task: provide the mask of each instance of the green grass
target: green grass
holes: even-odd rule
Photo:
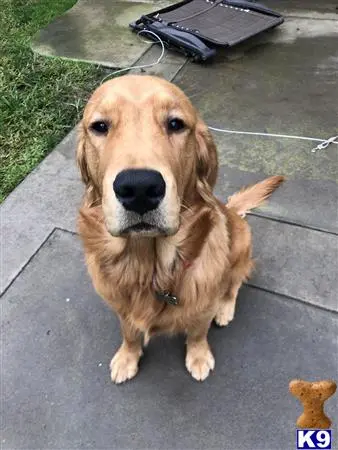
[[[2,0],[0,16],[0,203],[15,187],[61,140],[79,120],[86,98],[104,75],[104,69],[88,64],[43,57],[33,54],[29,46],[31,37],[54,18],[73,6],[76,0]]]

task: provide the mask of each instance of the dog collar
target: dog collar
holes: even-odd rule
[[[156,298],[160,301],[163,301],[168,304],[171,305],[178,305],[179,303],[178,298],[174,295],[168,291],[155,291]],[[183,261],[183,269],[185,270],[190,267],[192,263],[188,261]],[[153,279],[153,283],[154,285],[154,281]]]

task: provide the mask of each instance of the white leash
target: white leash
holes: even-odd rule
[[[277,134],[257,132],[239,131],[216,128],[209,126],[208,128],[213,131],[227,133],[232,134],[251,135],[255,136],[272,137],[283,138],[303,140],[314,141],[321,142],[311,150],[313,153],[319,150],[324,149],[331,144],[338,144],[338,136],[334,136],[330,138],[325,140],[316,138],[300,136],[290,135]]]
[[[209,129],[216,132],[226,133],[230,134],[247,135],[265,137],[271,137],[293,139],[304,140],[316,142],[320,142],[316,147],[312,148],[311,152],[314,153],[318,150],[322,150],[326,148],[331,144],[338,144],[338,136],[333,136],[327,139],[322,139],[309,137],[290,135],[279,134],[258,132],[254,132],[234,130],[230,130],[212,127],[213,126],[208,126]],[[162,48],[161,54],[157,60],[153,63],[129,67],[118,70],[109,74],[101,80],[101,84],[110,77],[115,75],[129,70],[149,68],[159,64],[162,60],[164,56],[165,52],[165,47],[164,43],[160,37],[155,33],[151,31],[147,30],[142,30],[137,33],[137,35],[144,34],[150,34],[156,37]]]

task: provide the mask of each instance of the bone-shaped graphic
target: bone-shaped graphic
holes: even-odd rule
[[[324,402],[335,393],[337,386],[335,382],[331,380],[324,380],[316,382],[309,382],[301,380],[292,380],[289,384],[289,390],[295,397],[299,399],[302,404],[304,409],[303,413],[299,417],[296,423],[299,428],[303,428],[326,429],[331,427],[331,420],[324,414]]]

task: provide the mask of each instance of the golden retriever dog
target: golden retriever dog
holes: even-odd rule
[[[120,320],[123,342],[110,364],[112,381],[120,384],[136,375],[143,347],[152,336],[163,333],[184,333],[186,337],[186,368],[196,380],[204,380],[214,368],[215,361],[207,340],[208,331],[213,319],[220,326],[225,326],[233,319],[237,294],[241,285],[249,276],[253,266],[250,227],[241,216],[264,201],[282,181],[283,177],[272,177],[232,196],[225,206],[212,194],[217,175],[218,163],[215,145],[207,127],[183,92],[176,86],[160,78],[140,75],[127,75],[106,82],[96,90],[86,106],[81,124],[77,154],[77,160],[86,189],[83,204],[80,210],[78,228],[84,247],[86,263],[96,291],[111,306]]]

